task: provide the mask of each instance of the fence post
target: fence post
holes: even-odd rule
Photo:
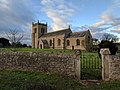
[[[106,58],[106,56],[110,54],[110,52],[108,48],[104,48],[100,50],[101,57],[102,61],[102,80],[109,80],[109,62]]]
[[[81,50],[75,50],[75,52],[74,52],[76,56],[77,59],[75,61],[75,74],[78,80],[80,80],[81,76],[81,68],[80,64],[81,66],[80,60]]]

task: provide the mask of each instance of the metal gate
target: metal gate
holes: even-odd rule
[[[81,55],[81,80],[98,80],[102,79],[102,62],[98,55],[94,56],[96,55]]]

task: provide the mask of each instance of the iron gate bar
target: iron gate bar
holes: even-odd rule
[[[101,74],[101,65],[102,64],[100,58],[98,56],[93,56],[93,55],[91,55],[89,56],[89,55],[86,55],[86,56],[84,55],[81,56],[81,79],[100,79],[101,78],[101,75],[100,74]],[[93,75],[92,77],[89,76]],[[85,76],[87,76],[86,78]],[[96,74],[94,75],[94,74]],[[96,75],[96,76],[95,75]],[[97,76],[98,75],[98,76]],[[100,76],[99,76],[100,75]]]

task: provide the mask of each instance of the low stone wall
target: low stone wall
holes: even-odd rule
[[[109,55],[109,78],[115,80],[120,80],[120,56],[114,55]]]
[[[105,80],[120,80],[120,55],[110,55],[110,52],[108,48],[104,49],[101,49],[102,63],[102,79]]]
[[[24,52],[1,52],[0,55],[0,69],[12,69],[19,70],[36,71],[43,72],[52,73],[56,73],[64,75],[73,76],[75,76],[75,66],[76,68],[75,63],[80,58],[75,55],[70,55],[54,54],[40,53]]]

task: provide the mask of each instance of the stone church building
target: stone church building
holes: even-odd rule
[[[47,29],[47,24],[41,23],[39,23],[39,21],[36,23],[32,23],[32,48],[38,48],[42,49],[46,48],[59,49],[70,49],[74,50],[75,49],[79,49],[83,50],[90,51],[90,50],[92,46],[92,38],[91,34],[89,30],[80,32],[75,32],[73,33],[70,28],[70,27],[66,29],[62,30],[55,31],[53,32],[49,32],[48,34]]]

